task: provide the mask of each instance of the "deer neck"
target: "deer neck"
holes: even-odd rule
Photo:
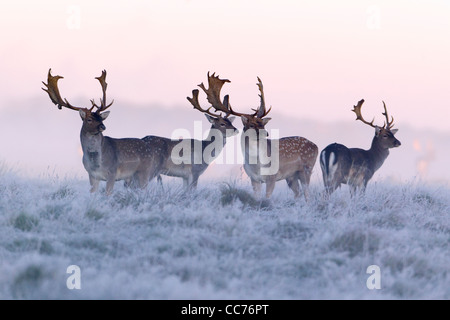
[[[219,131],[220,130],[216,129],[212,126],[210,129],[210,130],[206,139],[207,140],[203,140],[204,142],[209,144],[215,141],[218,136],[217,134]],[[224,147],[226,143],[226,134],[221,134],[223,142],[222,140],[222,143]]]
[[[81,146],[82,144],[83,153],[96,153],[94,152],[100,153],[102,149],[104,138],[103,134],[100,132],[96,134],[92,134],[87,132],[83,127],[80,134]]]
[[[249,165],[253,165],[259,167],[260,165],[260,153],[264,150],[259,150],[262,145],[268,148],[264,151],[270,153],[271,143],[270,139],[266,137],[262,137],[261,135],[257,135],[256,137],[251,135],[247,137],[244,133],[241,138],[241,145],[242,151],[244,155],[245,164]],[[250,160],[251,157],[254,160]]]
[[[379,169],[389,155],[389,149],[387,148],[382,147],[377,137],[374,137],[372,143],[371,147],[368,151],[371,157],[374,161],[375,170]]]
[[[202,141],[202,153],[209,145],[210,147],[213,143],[215,147],[212,149],[211,155],[213,159],[217,158],[220,153],[225,145],[226,145],[226,134],[218,134],[220,131],[212,126],[206,139]],[[221,135],[221,141],[218,141]]]

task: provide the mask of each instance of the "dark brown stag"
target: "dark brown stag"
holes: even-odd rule
[[[327,146],[320,154],[320,161],[326,193],[330,194],[336,190],[341,184],[349,184],[352,195],[358,188],[365,190],[368,182],[373,176],[376,171],[382,166],[389,154],[389,149],[398,147],[402,144],[394,136],[399,129],[392,129],[394,119],[389,117],[385,103],[383,102],[384,108],[385,124],[381,127],[373,124],[374,120],[369,122],[364,119],[361,113],[361,107],[365,100],[360,100],[353,110],[357,117],[356,119],[376,129],[370,150],[365,150],[358,148],[348,148],[344,145],[335,143]]]

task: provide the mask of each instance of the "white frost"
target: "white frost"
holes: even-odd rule
[[[201,180],[198,190],[185,196],[181,183],[174,181],[165,182],[163,190],[153,181],[146,192],[134,193],[117,184],[111,197],[100,194],[90,195],[88,181],[53,178],[49,180],[22,180],[11,174],[0,174],[0,299],[305,299],[450,299],[449,247],[450,227],[450,201],[448,186],[421,187],[411,183],[396,186],[385,182],[369,184],[366,195],[351,200],[347,189],[338,190],[327,203],[319,195],[323,188],[321,184],[311,184],[311,202],[294,201],[285,183],[279,183],[272,198],[272,207],[263,210],[244,208],[239,200],[222,207],[220,183]],[[81,290],[69,290],[66,286],[68,265],[78,265],[81,271]],[[366,268],[372,265],[380,266],[382,290],[368,290]],[[234,186],[251,192],[250,182],[245,179]]]

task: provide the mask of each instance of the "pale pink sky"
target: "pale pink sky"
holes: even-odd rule
[[[375,123],[382,124],[382,99],[386,103],[402,138],[402,127],[429,128],[449,134],[450,97],[450,0],[346,0],[254,0],[175,0],[153,1],[21,0],[0,2],[0,125],[8,110],[29,107],[30,101],[35,101],[35,113],[27,111],[27,119],[40,119],[41,123],[28,127],[22,118],[15,139],[37,135],[36,125],[46,126],[48,136],[40,137],[53,147],[79,148],[80,118],[69,110],[57,111],[41,88],[49,68],[66,79],[60,81],[62,95],[75,105],[88,106],[90,98],[100,98],[100,86],[94,78],[107,69],[108,96],[115,99],[115,108],[125,109],[128,102],[146,109],[156,105],[166,108],[192,108],[185,99],[199,83],[206,81],[206,72],[211,71],[231,80],[224,88],[223,94],[229,93],[231,103],[236,110],[245,112],[259,105],[256,77],[262,77],[267,104],[273,105],[271,130],[280,125],[279,118],[283,115],[326,122],[341,122],[356,126],[351,108],[361,97],[366,100],[363,113],[369,119],[376,117]],[[19,159],[26,167],[26,161],[50,165],[57,151],[38,151],[44,146],[36,142],[34,157],[26,157],[29,147],[21,143],[22,151],[1,153],[0,159]],[[56,141],[50,126],[64,120],[72,132],[65,134],[73,140]],[[106,134],[116,137],[142,135],[133,131],[121,132],[122,126],[115,124],[113,114],[108,121]],[[368,147],[373,132],[362,125],[356,128],[368,136],[366,144],[349,146]],[[86,174],[78,158],[66,164]],[[9,132],[0,137],[2,151],[9,148],[7,140]],[[290,128],[292,133],[302,135],[302,128]],[[326,142],[334,142],[334,137],[320,137]],[[133,118],[123,118],[129,125],[133,123]],[[147,134],[163,134],[145,129]],[[436,149],[449,147],[435,145]],[[59,164],[67,162],[61,157]]]
[[[349,1],[320,0],[308,1],[177,0],[173,1],[75,1],[3,1],[0,5],[1,64],[0,87],[0,108],[5,108],[23,98],[42,95],[40,81],[44,80],[49,67],[65,77],[63,94],[78,103],[84,103],[87,98],[99,97],[98,83],[93,79],[104,68],[108,70],[109,94],[117,101],[128,101],[144,105],[156,102],[166,106],[186,106],[185,98],[198,83],[206,80],[206,71],[214,71],[233,81],[224,88],[224,93],[230,93],[232,106],[243,111],[258,104],[256,76],[260,76],[265,86],[267,102],[273,106],[273,112],[329,121],[354,119],[348,109],[361,98],[366,99],[365,111],[368,117],[381,116],[381,100],[385,100],[399,127],[404,124],[450,130],[447,124],[450,106],[450,4],[445,0]]]

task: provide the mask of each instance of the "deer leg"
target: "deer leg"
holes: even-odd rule
[[[194,177],[193,181],[190,186],[192,186],[190,187],[194,189],[196,188],[198,183],[198,178],[200,177]]]
[[[355,174],[349,179],[348,184],[350,188],[350,192],[352,197],[356,195],[358,189],[364,189],[367,182],[365,181],[365,177],[363,176],[362,169],[358,169],[357,172],[357,174]]]
[[[338,177],[336,176],[335,176],[332,178],[324,173],[323,174],[323,180],[325,189],[325,193],[327,198],[339,187],[340,187],[341,183]]]
[[[132,177],[124,180],[124,186],[127,188],[136,189],[137,187],[138,181],[139,183],[139,178],[137,173],[135,173]]]
[[[189,177],[184,177],[183,180],[183,184],[185,189],[190,189],[192,185],[193,181],[193,176],[191,175],[187,176]]]
[[[275,179],[269,179],[266,183],[266,197],[268,200],[271,196],[275,187],[276,181]]]
[[[91,175],[89,175],[89,179],[91,187],[90,192],[93,193],[97,191],[98,189],[100,180],[96,179]]]
[[[193,168],[192,172],[189,177],[189,189],[196,189],[198,182],[198,181],[200,174]]]
[[[328,199],[333,192],[338,188],[340,187],[341,183],[341,182],[334,177],[334,179],[332,179],[324,178],[325,196]]]
[[[361,183],[363,184],[354,184],[350,185],[350,191],[351,197],[355,196],[359,190],[361,193],[365,193],[366,187],[366,183]]]
[[[254,195],[256,198],[260,197],[261,189],[261,183],[255,180],[251,180],[252,188],[253,186]]]
[[[325,192],[326,196],[328,196],[332,193],[329,179],[325,171],[323,170],[322,169],[323,184],[324,182]]]
[[[303,194],[305,198],[306,201],[308,201],[309,197],[309,187],[311,174],[309,173],[312,171],[305,169],[304,171],[300,171],[298,175],[298,177],[300,180],[302,186]]]
[[[293,177],[295,178],[287,178],[286,180],[289,187],[294,193],[295,198],[298,198],[300,193],[299,189],[299,185],[297,177]]]
[[[143,172],[138,172],[136,175],[137,183],[138,181],[139,188],[144,189],[146,188],[151,178],[153,178],[148,170]]]
[[[146,178],[147,185],[146,186],[156,177],[157,177],[157,181],[160,186],[162,187],[162,179],[158,169],[154,164],[147,169]]]
[[[371,177],[367,178],[367,176],[362,183],[361,188],[362,192],[365,193],[366,188],[369,181]]]
[[[358,187],[357,185],[353,185],[353,184],[348,187],[350,187],[350,191],[351,197],[355,196],[355,195],[357,191]]]
[[[358,190],[362,188],[364,183],[362,179],[358,176],[355,177],[349,181],[348,185],[349,185],[351,197],[355,196]]]
[[[115,182],[115,175],[111,174],[109,174],[106,181],[106,195],[108,195],[108,196],[112,194],[112,192]]]

